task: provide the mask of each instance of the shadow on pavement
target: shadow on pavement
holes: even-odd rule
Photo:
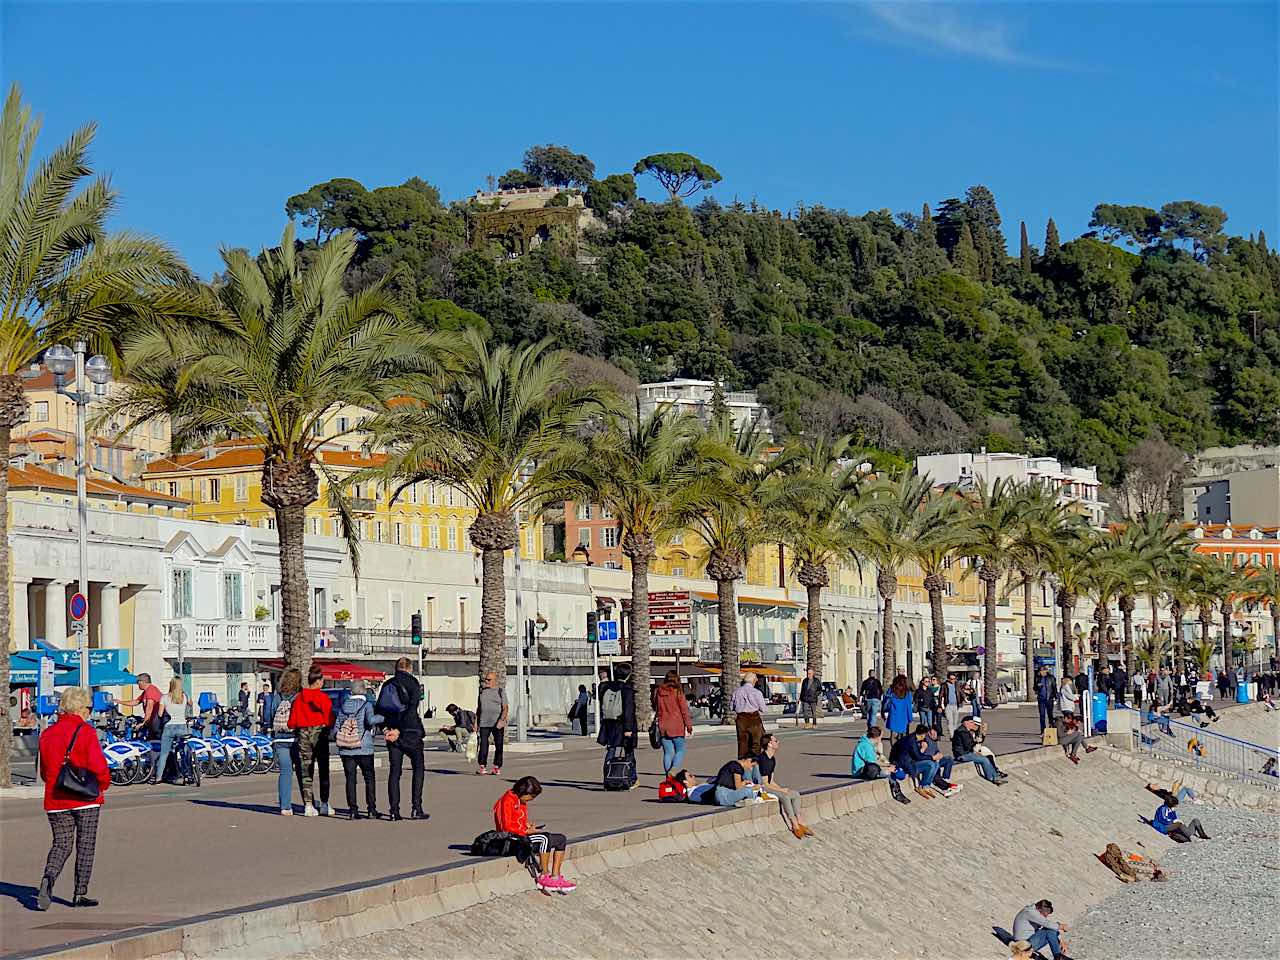
[[[37,888],[34,886],[14,884],[0,881],[0,896],[10,897],[27,909],[34,911]],[[56,896],[52,898],[52,903],[70,906],[70,902]]]
[[[215,800],[199,799],[192,798],[189,802],[198,805],[218,808],[237,809],[255,813],[270,814],[276,816],[281,816],[278,808],[272,805]]]

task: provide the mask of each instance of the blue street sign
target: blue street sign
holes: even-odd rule
[[[617,642],[619,639],[618,621],[614,620],[601,620],[598,624],[598,638],[600,642]]]

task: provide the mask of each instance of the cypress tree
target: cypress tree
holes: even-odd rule
[[[722,381],[717,377],[713,382],[712,394],[710,403],[711,407],[711,421],[716,424],[727,422],[729,418],[729,411]]]
[[[1047,221],[1044,251],[1044,256],[1046,259],[1054,257],[1060,252],[1060,242],[1058,230],[1052,217]]]
[[[1269,252],[1269,250],[1264,230],[1259,230],[1257,242],[1264,252]]]
[[[953,262],[956,269],[961,275],[974,280],[979,279],[979,260],[973,237],[973,234],[968,223],[963,223],[958,240],[953,253]]]
[[[989,232],[981,224],[977,224],[975,228],[969,228],[972,237],[977,259],[978,280],[991,281],[994,275],[994,252]]]
[[[921,241],[927,245],[936,247],[938,243],[936,229],[928,202],[923,204],[919,227],[919,234]]]
[[[1025,221],[1022,221],[1020,227],[1020,264],[1021,270],[1025,273],[1030,273],[1032,270],[1032,256]]]

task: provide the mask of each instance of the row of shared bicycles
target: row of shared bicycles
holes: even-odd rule
[[[161,743],[142,734],[136,717],[125,717],[113,703],[109,709],[93,717],[114,785],[146,783],[155,780],[167,780],[188,785],[199,785],[201,779],[267,773],[277,768],[277,762],[270,737],[254,732],[254,719],[245,712],[215,704],[206,708],[186,723],[192,733],[173,739],[166,771],[157,772]]]

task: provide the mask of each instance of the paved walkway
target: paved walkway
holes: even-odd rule
[[[471,838],[492,826],[491,805],[517,776],[535,774],[548,789],[534,806],[536,820],[575,838],[678,819],[690,813],[688,806],[659,804],[655,789],[661,777],[661,754],[644,743],[638,755],[643,790],[605,794],[599,784],[601,751],[589,738],[566,737],[562,753],[509,754],[500,778],[474,776],[459,753],[429,752],[426,800],[430,821],[378,822],[278,816],[274,774],[206,781],[199,790],[171,787],[114,787],[108,793],[98,840],[92,893],[104,902],[97,910],[74,911],[57,902],[47,914],[30,911],[21,902],[33,894],[49,845],[49,828],[38,801],[5,799],[0,809],[0,955],[20,954],[85,940],[118,936],[137,926],[168,923],[206,913],[306,895],[341,884],[365,882],[453,863],[466,854]],[[849,759],[862,721],[825,721],[818,731],[784,729],[777,779],[785,785],[813,791],[848,780]],[[998,755],[1040,745],[1035,708],[1007,707],[989,712],[990,744]],[[701,776],[713,775],[735,750],[731,730],[700,730],[689,742],[687,765]],[[71,891],[73,862],[68,863],[55,893],[66,897]],[[335,773],[332,798],[345,809],[342,775]],[[379,803],[385,811],[385,775],[379,770]]]

